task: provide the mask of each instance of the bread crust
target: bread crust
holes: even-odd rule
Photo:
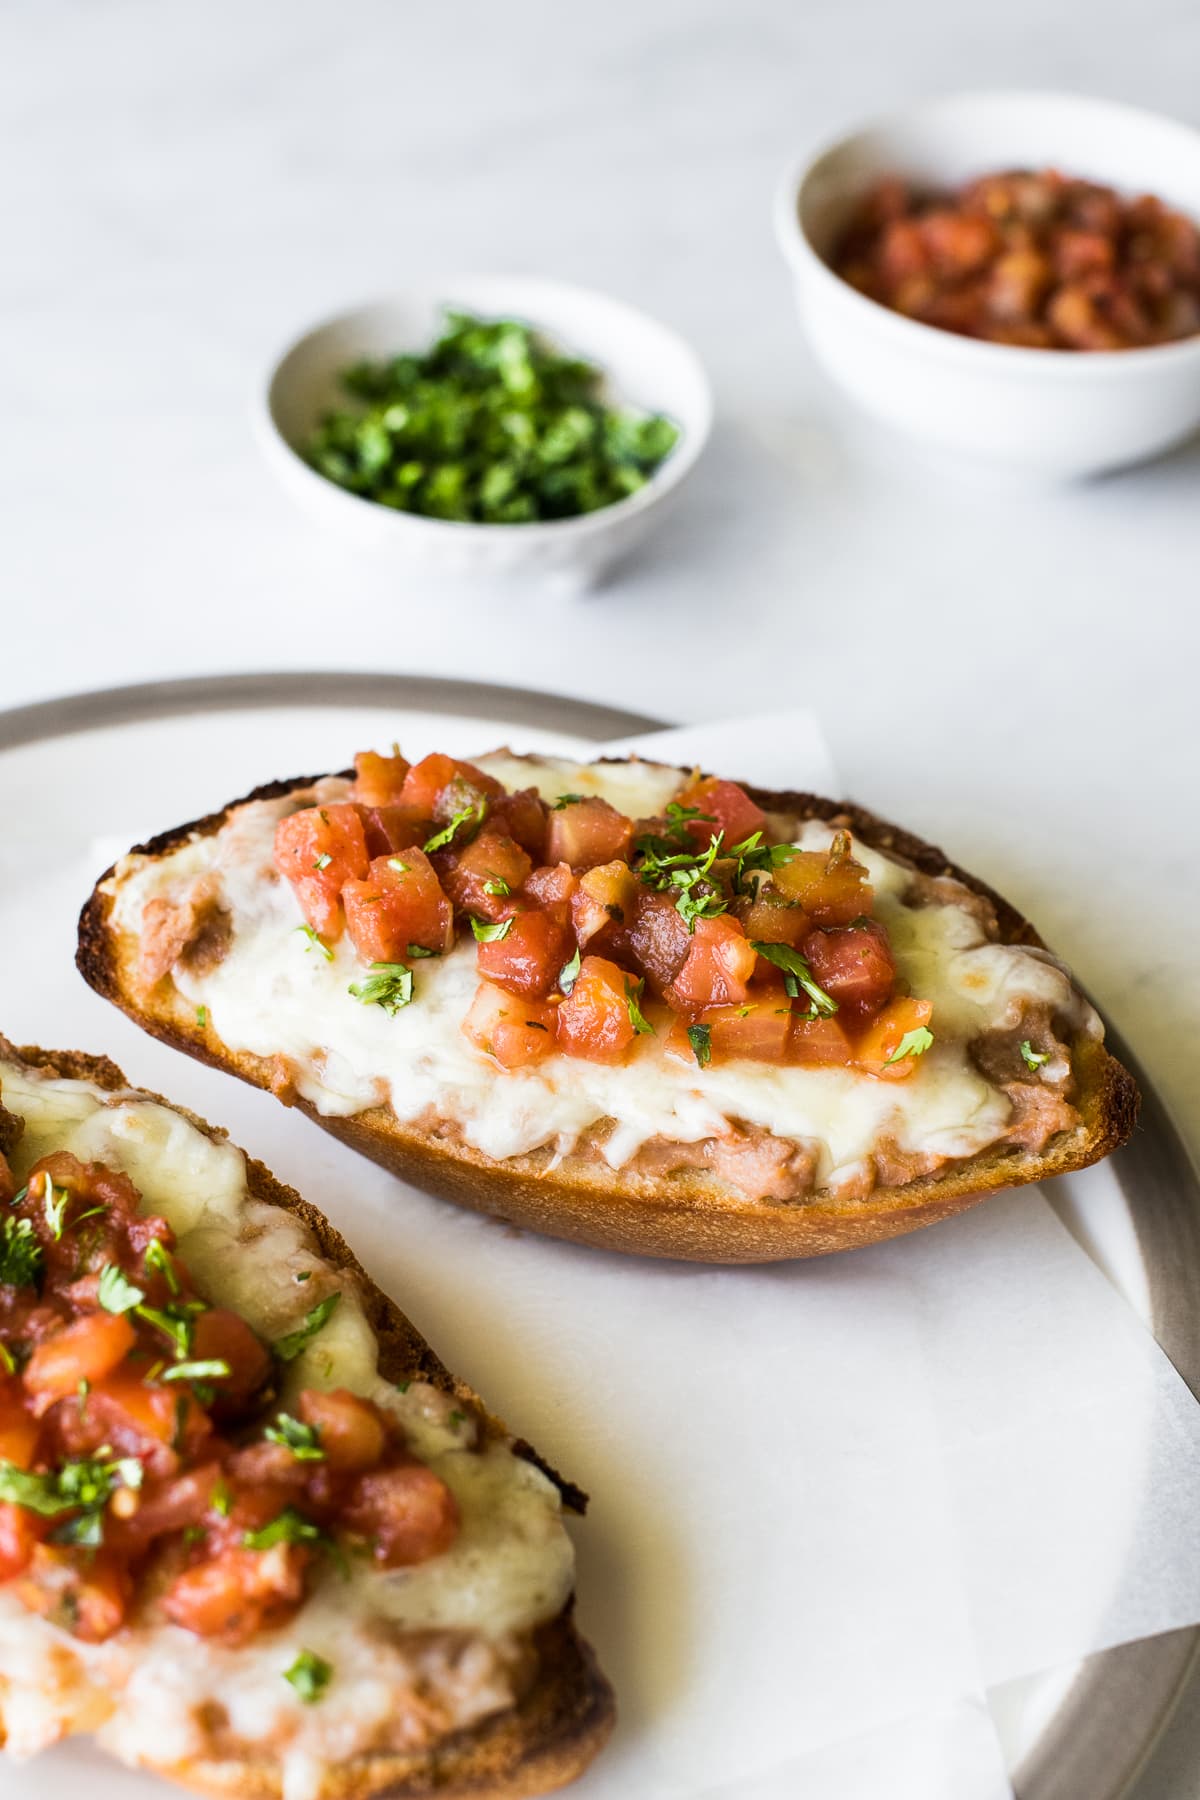
[[[538,1675],[517,1706],[419,1753],[363,1757],[328,1772],[320,1800],[374,1800],[385,1795],[405,1800],[436,1794],[439,1800],[517,1800],[554,1791],[575,1779],[602,1748],[616,1719],[613,1693],[591,1649],[574,1627],[572,1597],[559,1615],[533,1633]],[[373,1282],[341,1235],[315,1206],[273,1176],[264,1164],[245,1155],[249,1196],[296,1215],[315,1237],[321,1254],[334,1268],[353,1275],[359,1287],[364,1313],[379,1342],[379,1371],[390,1382],[421,1378],[477,1412],[487,1438],[507,1438],[506,1429],[472,1389],[452,1375],[397,1305]],[[168,1107],[216,1142],[226,1141],[227,1134],[180,1105],[129,1083],[120,1069],[106,1057],[14,1045],[0,1033],[0,1059],[18,1061],[53,1076],[88,1081],[108,1092],[128,1091]],[[157,1769],[158,1773],[198,1791],[238,1800],[282,1800],[281,1774],[277,1761],[196,1760]],[[567,1506],[581,1513],[588,1498],[519,1440],[513,1448],[544,1470],[559,1487]]]
[[[799,1203],[759,1202],[733,1193],[695,1169],[652,1175],[573,1155],[550,1167],[547,1155],[537,1152],[499,1162],[463,1143],[450,1144],[419,1124],[400,1122],[387,1107],[372,1107],[350,1117],[326,1117],[300,1095],[286,1097],[323,1129],[412,1184],[519,1227],[619,1252],[705,1262],[742,1263],[803,1258],[867,1245],[954,1216],[993,1192],[1089,1166],[1127,1141],[1136,1121],[1139,1096],[1133,1078],[1100,1042],[1081,1032],[1068,1044],[1081,1126],[1052,1140],[1045,1153],[1000,1146],[898,1187],[878,1188],[865,1200],[816,1199]],[[77,966],[89,984],[150,1034],[255,1086],[278,1089],[270,1060],[227,1049],[166,980],[149,999],[138,993],[135,940],[122,941],[110,927],[111,898],[100,890],[112,869],[103,875],[80,914]],[[925,875],[951,877],[994,905],[1002,943],[1045,947],[1031,923],[990,887],[953,863],[941,851],[857,805],[797,791],[774,792],[745,784],[753,800],[766,811],[846,824],[866,845],[907,861]],[[210,835],[245,801],[275,799],[321,778],[308,776],[269,783],[215,814],[161,834],[133,852],[150,857],[165,855],[195,834]]]

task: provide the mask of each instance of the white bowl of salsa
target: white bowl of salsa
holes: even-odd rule
[[[960,95],[923,103],[860,128],[792,166],[777,189],[775,229],[792,275],[797,305],[815,355],[828,376],[861,408],[885,425],[938,450],[1050,479],[1076,478],[1145,460],[1181,442],[1200,428],[1200,334],[1134,348],[1065,349],[986,341],[896,311],[851,284],[831,266],[843,236],[867,194],[887,177],[897,176],[914,190],[948,194],[997,171],[1054,169],[1114,189],[1124,198],[1150,194],[1192,220],[1200,220],[1200,133],[1169,119],[1116,103],[1071,94],[1000,92]]]

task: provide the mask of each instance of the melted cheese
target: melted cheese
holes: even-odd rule
[[[434,1115],[457,1124],[467,1144],[501,1161],[549,1145],[562,1156],[604,1121],[603,1156],[618,1170],[651,1140],[691,1143],[727,1133],[731,1120],[744,1121],[815,1150],[818,1185],[837,1187],[884,1138],[906,1151],[954,1158],[973,1155],[1003,1136],[1012,1118],[1011,1100],[976,1069],[967,1046],[979,1032],[1019,1021],[1022,1003],[1042,1000],[1074,1027],[1100,1027],[1061,967],[1033,950],[990,943],[968,903],[908,905],[912,871],[876,851],[856,845],[876,890],[876,914],[888,928],[901,977],[934,1005],[935,1044],[904,1083],[881,1082],[846,1069],[779,1067],[743,1060],[702,1069],[668,1052],[659,1038],[639,1038],[625,1064],[610,1066],[558,1055],[504,1074],[460,1030],[478,981],[474,943],[461,940],[449,955],[415,963],[415,1002],[392,1017],[349,996],[362,967],[345,935],[327,961],[298,930],[298,904],[271,862],[274,826],[297,802],[288,798],[240,806],[215,837],[194,840],[164,859],[125,858],[112,882],[115,928],[136,937],[144,904],[153,895],[181,892],[196,875],[215,870],[235,927],[231,947],[219,965],[201,975],[178,964],[172,979],[189,1002],[206,1006],[214,1031],[233,1050],[288,1058],[298,1090],[325,1116],[349,1115],[383,1103],[403,1122]],[[534,785],[549,800],[564,792],[598,794],[633,816],[654,816],[689,778],[678,770],[644,762],[584,765],[499,754],[478,762],[511,787]],[[809,820],[795,838],[806,849],[828,848],[832,828]],[[332,778],[319,784],[321,799],[344,797],[347,784]]]
[[[419,1685],[442,1711],[446,1730],[463,1728],[513,1701],[512,1675],[523,1634],[560,1611],[573,1585],[573,1555],[556,1490],[543,1474],[500,1443],[474,1449],[474,1429],[445,1394],[422,1382],[400,1391],[378,1374],[376,1345],[354,1279],[323,1262],[306,1228],[287,1212],[248,1197],[243,1153],[209,1137],[172,1109],[129,1092],[108,1096],[87,1082],[54,1079],[0,1060],[0,1099],[26,1123],[12,1166],[19,1177],[48,1150],[59,1149],[124,1170],[142,1192],[145,1209],[167,1216],[199,1289],[240,1311],[267,1340],[298,1328],[314,1303],[336,1287],[342,1299],[324,1328],[287,1368],[282,1405],[302,1386],[346,1387],[384,1406],[399,1419],[414,1450],[448,1483],[459,1504],[463,1529],[449,1552],[409,1569],[382,1572],[356,1563],[346,1581],[328,1569],[317,1573],[309,1600],[287,1625],[234,1652],[170,1626],[124,1630],[106,1644],[85,1646],[32,1615],[0,1587],[0,1699],[10,1753],[28,1755],[71,1730],[96,1729],[105,1745],[127,1761],[163,1767],[206,1752],[197,1709],[206,1702],[222,1710],[235,1737],[282,1757],[288,1800],[305,1800],[320,1789],[323,1770],[364,1751],[381,1735],[404,1738],[405,1692]],[[327,1658],[336,1674],[320,1705],[304,1707],[282,1675],[303,1648]],[[411,1635],[455,1633],[453,1640]]]

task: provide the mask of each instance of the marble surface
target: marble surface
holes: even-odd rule
[[[850,792],[951,849],[1034,917],[1129,1036],[1200,1153],[1200,972],[1197,684],[1200,444],[1144,469],[1066,492],[1024,492],[910,460],[845,419],[807,358],[770,228],[776,172],[802,146],[913,94],[984,84],[1065,86],[1136,101],[1199,123],[1200,11],[1183,0],[1143,0],[1134,17],[1117,0],[960,9],[943,0],[740,1],[614,0],[593,9],[534,0],[419,8],[372,0],[213,0],[186,8],[133,0],[8,0],[0,17],[0,144],[5,248],[0,276],[0,706],[111,683],[239,669],[369,667],[487,678],[573,693],[683,720],[815,704]],[[459,270],[534,272],[601,287],[655,312],[690,337],[711,370],[719,412],[713,444],[676,517],[634,568],[590,596],[430,591],[396,576],[294,511],[260,464],[249,407],[267,361],[299,325],[418,275]],[[1167,1751],[1177,1777],[1196,1761],[1187,1744]]]

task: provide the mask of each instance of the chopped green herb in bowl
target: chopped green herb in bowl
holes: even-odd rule
[[[664,325],[611,296],[535,277],[466,276],[416,283],[385,300],[336,314],[296,338],[273,365],[257,417],[259,444],[280,482],[312,518],[392,560],[407,575],[544,583],[577,591],[629,556],[673,506],[708,442],[713,404],[706,373],[690,346]]]
[[[576,517],[618,503],[643,487],[677,445],[680,428],[660,413],[640,414],[608,404],[600,368],[560,351],[531,327],[513,319],[488,320],[448,309],[442,334],[426,351],[358,361],[341,371],[340,386],[350,404],[325,414],[305,448],[311,467],[348,491],[400,511],[459,522],[522,524]]]

